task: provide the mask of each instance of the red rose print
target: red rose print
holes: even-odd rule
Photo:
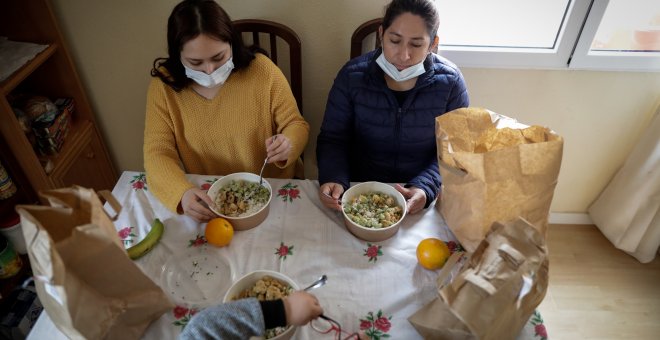
[[[140,181],[137,181],[133,183],[132,186],[135,189],[143,189],[144,187],[144,183]]]
[[[385,333],[388,332],[391,327],[391,323],[390,322],[387,318],[383,317],[379,317],[374,323],[374,326],[378,329]]]
[[[279,256],[279,259],[286,260],[287,256],[292,255],[293,255],[293,251],[294,245],[286,246],[282,241],[280,245],[277,249],[276,247],[276,251],[274,254]]]
[[[190,315],[193,316],[198,313],[199,310],[195,309],[191,309],[190,311]]]
[[[201,185],[201,189],[204,190],[208,190],[211,186],[211,184],[209,183],[205,183]]]
[[[293,199],[298,198],[299,196],[300,191],[297,189],[290,189],[289,192],[289,196]]]
[[[301,199],[300,192],[299,188],[298,190],[297,187],[299,186],[292,184],[294,183],[287,183],[278,190],[278,197],[282,199],[282,202],[293,202],[294,199]]]
[[[188,314],[189,310],[189,309],[186,308],[181,306],[177,306],[173,309],[173,313],[176,319],[179,319],[184,317]]]
[[[545,324],[537,324],[539,325],[535,325],[535,334],[543,338],[547,338],[548,337],[546,329],[544,325]]]
[[[372,323],[370,321],[366,320],[361,320],[360,326],[360,330],[368,329],[372,327]]]
[[[189,240],[188,248],[189,247],[195,247],[202,246],[207,242],[204,236],[198,234],[194,240]]]
[[[368,261],[370,262],[374,262],[374,263],[378,260],[378,256],[382,256],[383,254],[381,250],[382,247],[379,245],[374,245],[370,243],[367,243],[367,249],[363,249],[364,253],[362,255],[368,257]]]
[[[378,246],[374,245],[372,245],[367,249],[366,256],[370,257],[370,258],[378,256]]]
[[[119,239],[126,239],[130,234],[130,227],[126,227],[122,229],[118,232]]]

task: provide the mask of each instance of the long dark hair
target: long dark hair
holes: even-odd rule
[[[433,0],[392,0],[392,2],[386,6],[385,14],[382,21],[383,32],[390,27],[393,21],[402,14],[409,13],[419,16],[423,19],[426,25],[427,32],[429,33],[431,44],[434,42],[439,26],[439,15],[435,4]]]
[[[255,57],[255,52],[260,50],[256,48],[247,48],[244,44],[240,32],[234,30],[230,16],[213,0],[185,0],[175,6],[168,20],[167,34],[168,52],[168,58],[155,58],[151,72],[151,75],[159,78],[176,91],[180,91],[192,81],[185,74],[185,70],[180,59],[180,53],[185,43],[201,34],[205,34],[209,36],[231,44],[232,49],[234,68],[236,70],[246,67]],[[161,72],[161,67],[166,69],[167,73]]]

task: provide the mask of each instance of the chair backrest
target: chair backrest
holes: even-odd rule
[[[278,53],[278,37],[288,45],[288,57],[289,63],[288,68],[290,85],[299,110],[302,115],[302,74],[301,51],[301,42],[299,37],[293,30],[286,26],[275,22],[258,19],[243,19],[233,21],[232,25],[238,32],[245,33],[251,33],[251,43],[257,45],[268,52],[272,61],[281,68],[286,75],[285,71],[288,67],[284,67],[287,55],[282,56],[282,64],[278,62],[278,57],[281,57]],[[261,33],[267,35],[269,43],[268,47],[261,43],[260,37]],[[246,45],[250,45],[249,40],[243,36]]]
[[[359,26],[354,32],[351,38],[351,43],[350,58],[352,59],[361,55],[365,52],[367,52],[380,47],[381,43],[377,33],[380,26],[382,22],[382,18],[376,18],[368,21]],[[374,47],[372,48],[368,47],[364,49],[364,44],[369,42],[369,40],[365,40],[373,34],[374,35],[373,39],[375,40]]]

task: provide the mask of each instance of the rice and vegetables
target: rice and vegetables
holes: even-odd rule
[[[269,276],[265,276],[260,279],[251,287],[241,292],[231,300],[235,300],[247,298],[256,298],[260,301],[267,301],[280,299],[291,294],[294,290],[291,286],[284,282]],[[265,334],[265,338],[268,339],[272,338],[284,332],[289,327],[275,327],[277,328],[267,329]]]
[[[402,208],[398,205],[395,198],[387,194],[379,192],[370,192],[358,195],[352,198],[343,204],[344,211],[350,220],[361,226],[369,228],[384,228],[392,225],[401,219],[403,212]]]
[[[214,202],[219,212],[223,215],[231,217],[239,217],[245,215],[250,215],[260,210],[268,201],[270,197],[270,191],[265,187],[255,182],[251,182],[244,180],[233,180],[219,190]]]

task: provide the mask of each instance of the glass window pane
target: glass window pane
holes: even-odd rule
[[[541,48],[554,49],[565,18],[570,1],[564,0],[436,0],[440,16],[440,28],[438,33],[441,45],[450,46],[477,46],[490,47]]]
[[[604,14],[592,43],[590,51],[608,51],[647,52],[660,51],[660,1],[656,0],[610,0]]]

